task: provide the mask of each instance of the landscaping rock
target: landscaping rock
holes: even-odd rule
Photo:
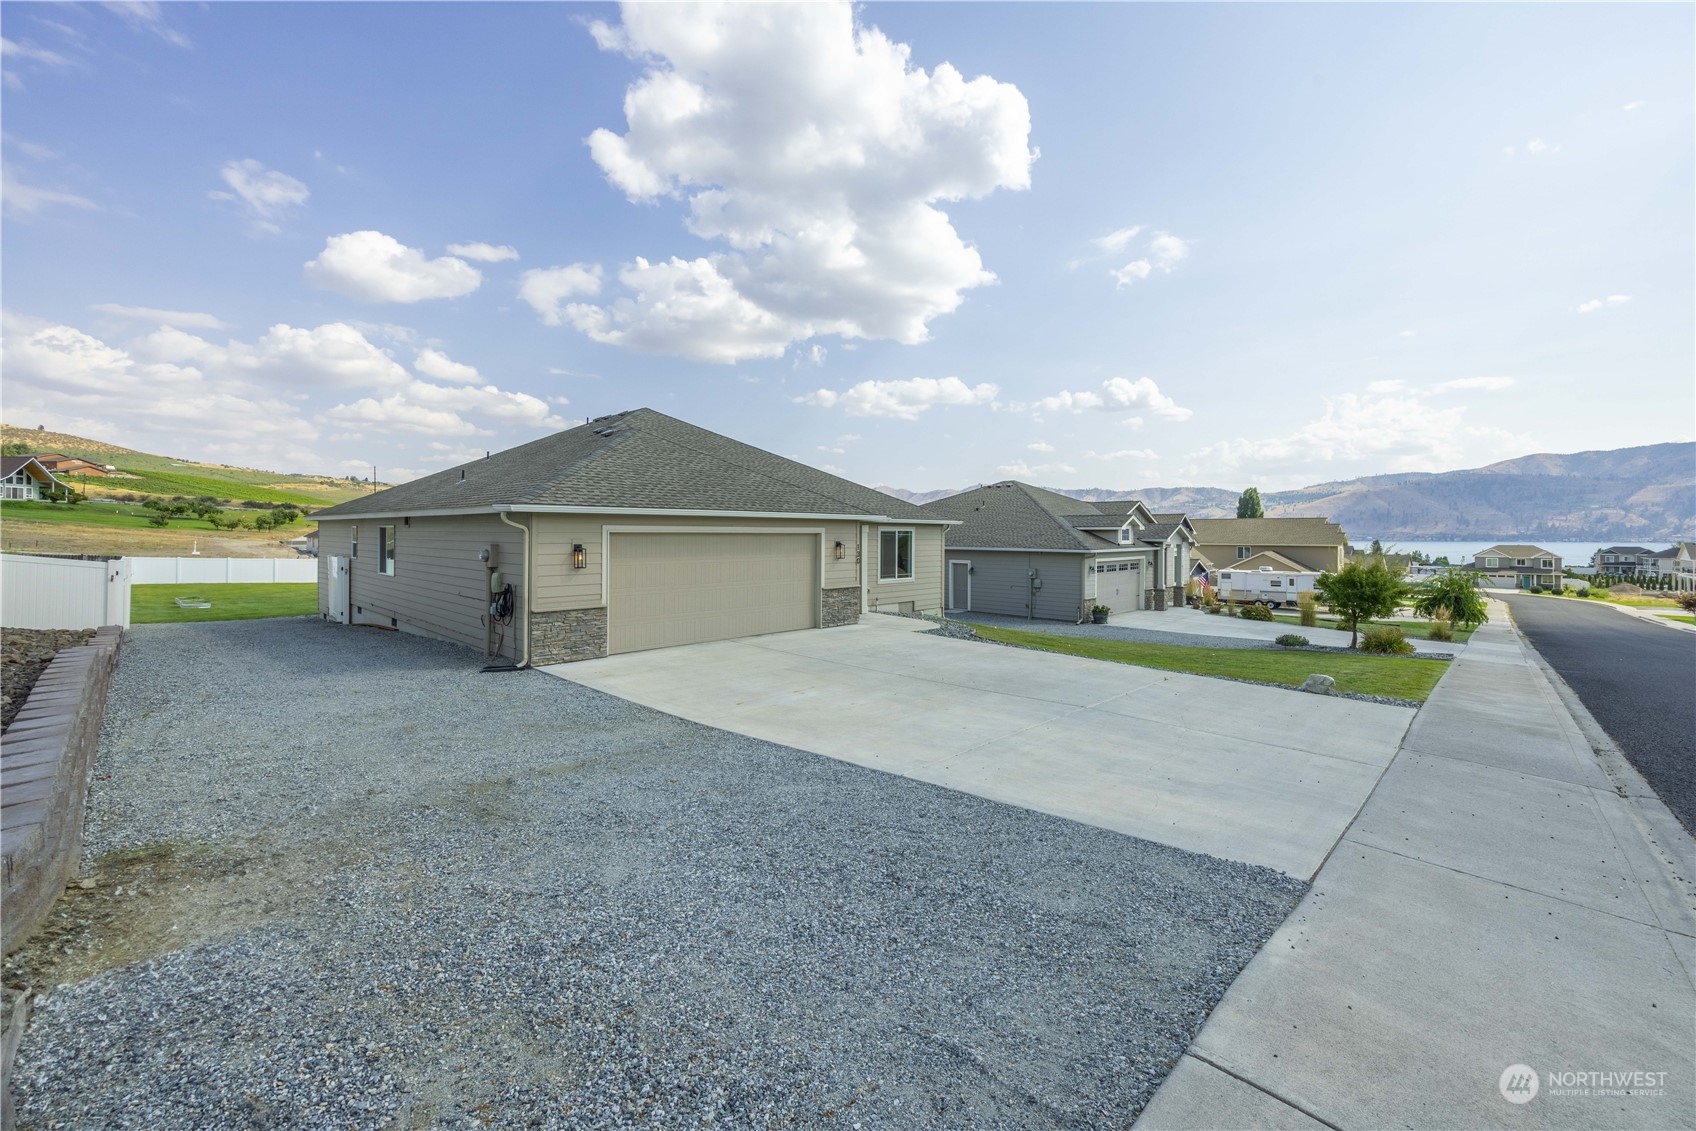
[[[6,628],[0,641],[0,730],[8,727],[26,700],[33,685],[60,649],[85,645],[93,635],[93,629],[57,630],[41,630]]]
[[[1312,674],[1300,686],[1300,690],[1316,694],[1332,696],[1338,695],[1336,684],[1333,677],[1322,674]]]

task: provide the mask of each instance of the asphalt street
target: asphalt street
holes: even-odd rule
[[[1517,595],[1506,597],[1515,622],[1547,662],[1568,682],[1587,708],[1688,831],[1696,832],[1696,634],[1672,630],[1576,600]]]

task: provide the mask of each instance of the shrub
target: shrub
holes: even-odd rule
[[[1488,620],[1485,598],[1477,589],[1475,575],[1470,572],[1455,570],[1435,577],[1419,585],[1414,591],[1412,607],[1416,615],[1431,619],[1444,612],[1452,623],[1472,628]]]
[[[1441,613],[1433,618],[1428,630],[1428,639],[1441,642],[1453,642],[1453,634],[1452,621],[1445,613]]]
[[[1351,647],[1355,643],[1360,621],[1392,615],[1398,603],[1408,590],[1399,571],[1392,570],[1381,557],[1364,562],[1351,562],[1335,573],[1322,573],[1315,583],[1318,592],[1351,632]]]
[[[1215,600],[1205,605],[1206,612],[1213,615],[1220,615],[1224,610],[1223,605]]]
[[[1264,605],[1248,604],[1242,607],[1239,614],[1242,619],[1265,622],[1270,622],[1274,620],[1271,610]]]
[[[1302,627],[1317,627],[1317,601],[1313,594],[1305,592],[1298,595],[1298,604],[1299,622]]]
[[[1696,592],[1688,591],[1684,591],[1679,593],[1675,599],[1680,608],[1689,612],[1696,613]]]
[[[149,525],[156,527],[164,527],[168,525],[169,518],[163,511],[155,511],[148,520]]]
[[[1276,638],[1275,643],[1282,646],[1289,647],[1297,647],[1306,646],[1310,643],[1306,637],[1296,634],[1283,634]]]
[[[1401,628],[1394,626],[1386,626],[1367,630],[1362,636],[1360,642],[1360,649],[1366,652],[1389,655],[1405,655],[1415,651],[1413,644],[1407,640]]]

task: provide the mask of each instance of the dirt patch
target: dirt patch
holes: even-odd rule
[[[0,732],[10,726],[15,716],[23,706],[32,687],[59,649],[85,645],[94,633],[92,629],[54,630],[6,629],[0,639]]]
[[[4,980],[7,990],[36,992],[181,949],[203,939],[233,934],[264,922],[292,915],[332,892],[326,876],[363,856],[346,844],[280,845],[254,841],[208,845],[162,842],[110,853],[96,860],[87,875],[69,885],[43,926],[4,962]]]

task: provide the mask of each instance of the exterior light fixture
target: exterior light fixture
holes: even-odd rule
[[[844,543],[839,540],[834,543],[834,555],[837,560],[842,560],[845,555],[845,550]]]
[[[583,544],[574,544],[572,548],[572,565],[574,569],[582,569],[586,568],[586,552]]]

